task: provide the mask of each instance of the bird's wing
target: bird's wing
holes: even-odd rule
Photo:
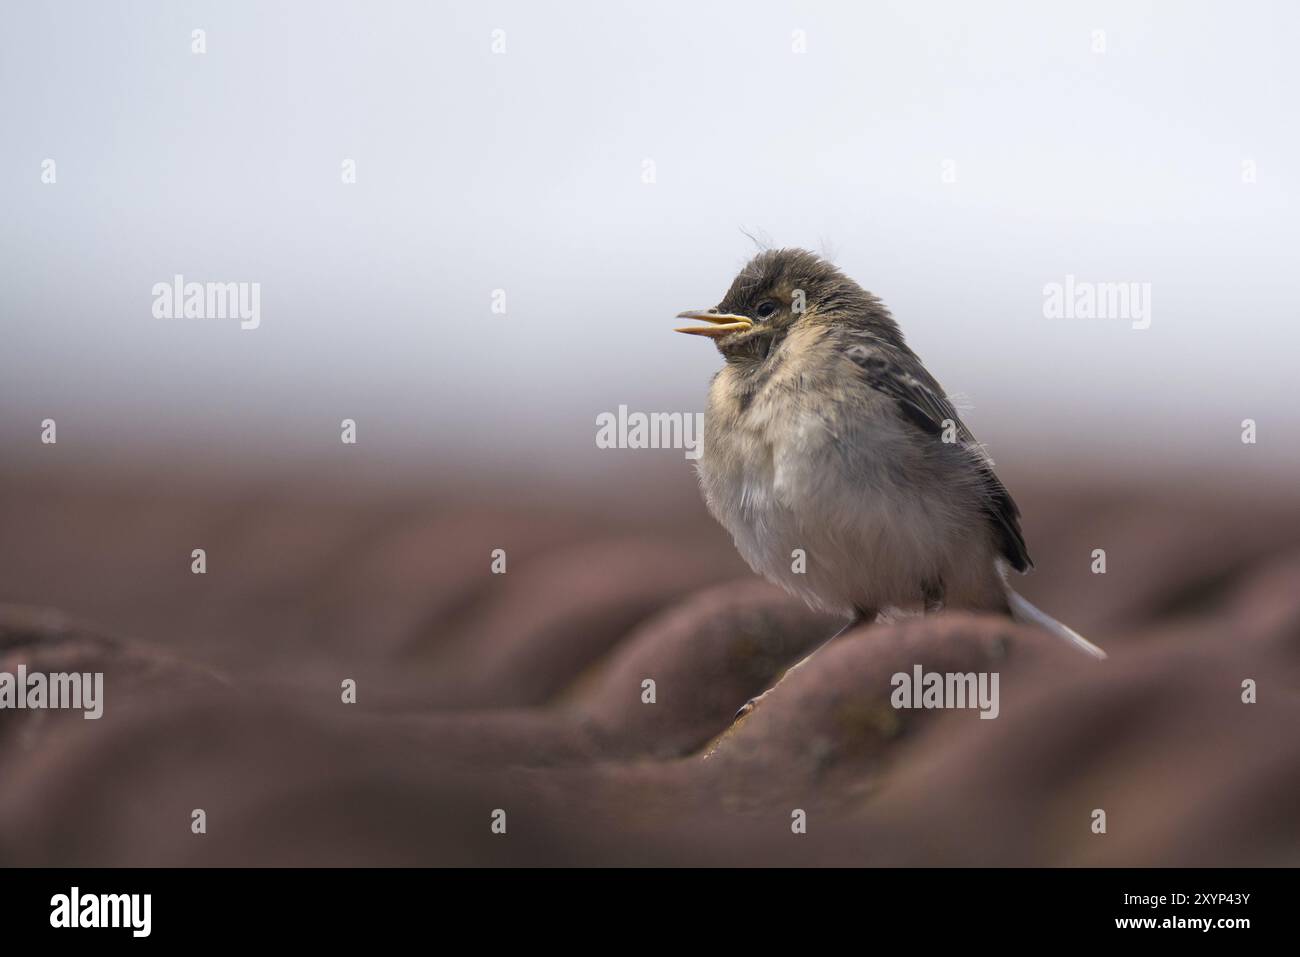
[[[902,415],[928,435],[940,440],[946,428],[954,429],[957,443],[972,453],[967,457],[985,493],[984,509],[999,538],[1002,554],[1016,571],[1025,572],[1033,567],[1019,523],[1019,510],[1007,489],[994,473],[990,459],[962,421],[938,384],[911,351],[879,340],[870,344],[854,343],[845,347],[845,354],[860,370],[865,382],[872,388],[895,401]]]

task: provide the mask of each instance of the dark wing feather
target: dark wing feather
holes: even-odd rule
[[[945,420],[952,420],[959,443],[974,452],[969,458],[986,494],[984,509],[999,538],[1002,554],[1016,571],[1025,572],[1033,567],[1019,523],[1019,510],[1007,489],[996,476],[988,459],[936,382],[910,350],[881,342],[869,346],[859,343],[848,346],[844,352],[858,367],[869,386],[896,401],[900,412],[922,431],[937,438],[943,434]]]

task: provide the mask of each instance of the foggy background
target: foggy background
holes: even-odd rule
[[[1300,859],[1300,542],[1297,203],[1300,6],[1264,3],[348,3],[157,2],[0,5],[0,672],[105,672],[105,719],[31,709],[0,717],[0,865],[418,864],[1293,865]],[[883,300],[998,463],[1039,570],[1014,587],[1111,654],[1104,667],[1003,616],[950,613],[874,623],[791,670],[835,625],[755,577],[705,507],[683,450],[597,450],[601,412],[700,412],[720,357],[708,341],[672,333],[678,311],[715,304],[755,247],[747,234],[824,251]],[[1003,675],[999,721],[955,709],[901,714],[887,704],[891,675],[914,668]],[[193,282],[261,284],[260,328],[225,319],[155,319],[152,288],[178,274]],[[1044,318],[1044,285],[1077,281],[1151,285],[1151,322]],[[789,670],[797,673],[736,729],[732,716]],[[511,840],[489,832],[489,811],[508,806]],[[810,810],[810,833],[791,841],[790,807]],[[195,838],[192,809],[210,812],[214,833]],[[1097,807],[1113,820],[1104,841],[1088,826]],[[357,421],[357,445],[340,442],[340,420]],[[1242,443],[1242,420],[1258,420],[1258,444]],[[659,683],[656,708],[641,699],[646,676]],[[45,418],[57,420],[58,444],[41,443]]]
[[[754,247],[742,228],[780,244],[830,250],[842,269],[882,297],[1001,467],[1071,459],[1130,465],[1192,461],[1217,469],[1276,469],[1295,463],[1297,318],[1298,8],[1282,3],[955,4],[689,3],[95,3],[7,4],[0,14],[0,251],[5,265],[0,294],[0,437],[9,466],[39,465],[55,451],[39,444],[41,418],[57,419],[60,457],[128,471],[145,457],[256,475],[347,455],[392,475],[504,468],[539,475],[641,462],[684,463],[680,451],[594,453],[595,415],[623,404],[644,411],[699,411],[720,357],[708,343],[671,333],[677,311],[714,304]],[[261,328],[243,332],[235,320],[154,319],[151,287],[180,273],[188,280],[261,283]],[[1069,274],[1082,281],[1151,283],[1152,327],[1138,332],[1125,320],[1044,319],[1043,286]],[[358,421],[358,447],[340,447],[340,419]],[[1241,445],[1240,421],[1259,420],[1259,445]],[[492,290],[506,290],[507,315],[491,313]],[[340,183],[343,160],[356,160],[357,183]],[[57,162],[57,184],[40,182],[44,159]],[[190,52],[194,28],[206,30],[206,54]],[[792,53],[794,30],[805,32],[807,53]],[[504,30],[505,54],[492,53],[493,30]],[[1106,53],[1093,53],[1094,30],[1105,30]],[[1254,161],[1258,180],[1243,184],[1243,162]]]

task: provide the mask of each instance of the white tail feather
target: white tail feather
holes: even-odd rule
[[[1039,609],[1009,587],[1007,593],[1008,602],[1013,620],[1024,623],[1035,624],[1065,640],[1080,650],[1098,659],[1107,659],[1106,653],[1102,650],[1065,625]]]

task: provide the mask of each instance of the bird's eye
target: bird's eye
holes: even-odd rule
[[[756,308],[756,314],[758,318],[765,319],[770,318],[777,310],[777,304],[769,300],[760,303]]]

